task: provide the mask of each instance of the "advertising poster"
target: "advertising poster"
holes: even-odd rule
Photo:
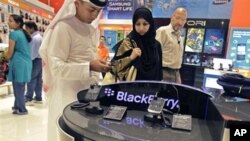
[[[230,35],[229,41],[229,45],[228,49],[227,58],[233,60],[233,66],[234,68],[245,69],[250,69],[250,28],[232,28]]]
[[[187,32],[186,44],[185,49],[186,52],[200,52],[198,53],[202,52],[203,42],[204,38],[205,30],[204,28],[189,28]]]
[[[107,48],[108,46],[110,51],[112,54],[113,47],[117,42],[117,31],[113,30],[104,30],[104,35],[106,40],[105,41],[105,45]]]
[[[206,32],[204,47],[204,53],[211,54],[222,54],[224,42],[224,38],[225,32],[223,29],[207,29]]]

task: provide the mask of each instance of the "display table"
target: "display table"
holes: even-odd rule
[[[129,82],[131,83],[126,83],[107,85],[103,86],[100,91],[99,98],[100,103],[91,103],[94,104],[98,104],[105,109],[104,113],[106,113],[109,105],[119,105],[128,107],[127,115],[123,119],[122,121],[116,121],[104,119],[103,115],[95,115],[86,113],[84,108],[80,110],[74,110],[69,107],[75,103],[72,103],[65,107],[61,119],[64,130],[71,135],[74,136],[76,141],[88,140],[107,141],[116,141],[120,140],[137,141],[147,140],[154,141],[161,141],[165,140],[172,141],[192,141],[196,140],[209,141],[221,141],[223,137],[224,128],[233,123],[243,121],[249,124],[250,120],[249,115],[250,115],[249,111],[245,111],[250,108],[249,103],[227,103],[221,96],[214,97],[198,89],[183,85],[163,82]],[[166,108],[174,112],[175,113],[192,115],[192,131],[183,131],[170,128],[163,128],[163,126],[157,123],[146,122],[143,117],[147,112],[146,110],[148,106],[147,100],[149,100],[151,95],[159,91],[161,90],[159,95],[163,94],[166,101]],[[233,110],[237,104],[243,105],[239,107],[240,112]],[[79,92],[79,95],[83,95],[87,94],[87,90]],[[172,115],[166,115],[171,121],[172,119]],[[132,97],[137,98],[133,103]],[[138,97],[139,95],[143,97],[143,100]],[[232,117],[230,119],[226,117]]]
[[[170,128],[164,128],[159,124],[155,124],[148,122],[144,121],[143,117],[146,111],[128,110],[125,118],[121,121],[115,121],[103,119],[103,115],[93,115],[89,114],[84,111],[79,111],[71,110],[70,105],[68,105],[65,109],[63,113],[63,120],[70,129],[71,129],[82,137],[83,141],[85,138],[98,141],[116,141],[120,140],[135,141],[141,141],[145,140],[156,141],[163,141],[167,139],[169,141],[198,141],[202,140],[207,141],[213,141],[212,137],[209,132],[209,129],[206,124],[207,124],[205,120],[194,118],[192,120],[192,132],[186,131],[174,130]],[[108,107],[104,107],[105,109]],[[171,118],[171,116],[168,117]]]

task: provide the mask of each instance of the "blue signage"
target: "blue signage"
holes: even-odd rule
[[[188,13],[188,18],[219,19],[230,19],[231,17],[232,12],[233,0],[108,0],[108,3],[104,10],[104,19],[132,19],[133,14],[135,10],[139,7],[143,6],[146,7],[152,11],[154,19],[155,18],[169,18],[177,7],[184,7],[187,9]]]
[[[108,0],[108,4],[107,5],[104,9],[103,13],[104,15],[104,19],[130,19],[133,14],[134,10],[134,5],[133,0]]]

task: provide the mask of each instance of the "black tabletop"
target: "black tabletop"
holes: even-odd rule
[[[79,134],[90,139],[97,140],[104,140],[115,141],[119,140],[140,141],[148,140],[153,141],[166,141],[164,140],[172,141],[192,141],[196,140],[203,141],[212,141],[212,138],[209,132],[206,121],[201,119],[193,118],[192,121],[192,131],[186,131],[176,130],[169,128],[165,128],[161,125],[156,123],[145,122],[143,118],[146,113],[145,111],[129,110],[128,109],[127,114],[122,121],[115,121],[111,120],[103,119],[103,115],[95,115],[86,113],[84,109],[80,110],[73,110],[69,107],[74,103],[72,103],[65,108],[63,114],[63,119],[66,124],[73,130]],[[107,107],[103,106],[105,110],[104,113],[107,111]],[[167,115],[171,121],[172,116],[168,115]]]

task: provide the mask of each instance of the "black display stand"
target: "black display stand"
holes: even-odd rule
[[[103,118],[103,115],[96,115],[87,113],[83,110],[73,110],[69,107],[77,102],[75,102],[70,104],[64,109],[62,117],[61,117],[64,129],[63,130],[75,137],[76,141],[81,141],[85,139],[102,141],[107,140],[111,141],[126,140],[132,141],[145,140],[149,140],[156,141],[168,139],[173,141],[177,140],[190,141],[196,140],[213,141],[222,140],[224,128],[229,128],[236,124],[250,124],[249,116],[250,114],[249,110],[250,106],[248,102],[240,103],[228,103],[223,96],[219,95],[216,97],[212,97],[208,94],[198,89],[184,85],[164,82],[129,82],[127,83],[123,83],[106,85],[101,88],[98,98],[100,105],[104,110],[104,114],[107,111],[110,105],[116,105],[125,106],[128,108],[126,116],[120,121],[107,120]],[[157,92],[166,99],[166,108],[175,113],[184,114],[188,114],[192,116],[192,131],[183,131],[170,128],[163,128],[160,124],[144,121],[144,115],[148,113],[146,110],[148,106],[145,102],[151,98],[149,97]],[[83,95],[87,93],[87,89],[78,93],[79,95]],[[226,119],[222,116],[225,115],[232,117],[232,119]],[[172,115],[168,115],[168,119],[172,120]],[[133,98],[135,103],[131,102]],[[236,120],[231,120],[235,118]]]

